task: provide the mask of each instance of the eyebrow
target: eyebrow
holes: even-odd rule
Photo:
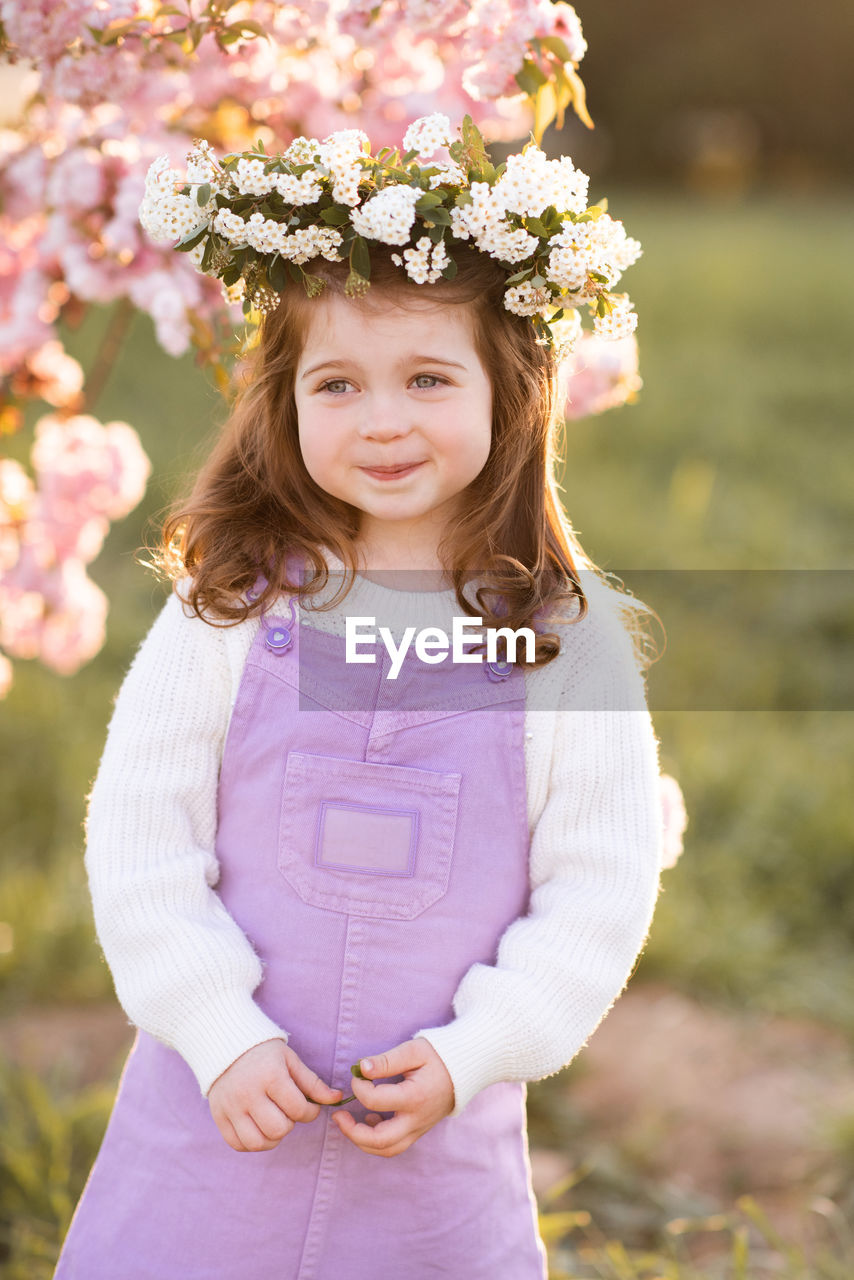
[[[455,361],[431,355],[414,355],[403,358],[398,364],[402,366],[419,363],[437,364],[466,370],[466,366]],[[329,367],[337,366],[352,367],[361,373],[362,367],[357,361],[344,357],[340,358],[334,358],[313,366],[301,375],[301,381],[323,369]]]

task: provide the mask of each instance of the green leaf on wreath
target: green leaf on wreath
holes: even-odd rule
[[[367,243],[362,237],[357,235],[353,242],[350,252],[349,258],[351,270],[365,280],[369,280],[371,272],[371,262],[369,249]]]

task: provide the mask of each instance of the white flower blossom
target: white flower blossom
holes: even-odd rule
[[[559,211],[580,213],[586,210],[589,179],[582,171],[575,169],[569,156],[550,161],[537,146],[529,146],[526,151],[507,157],[505,170],[493,189],[495,202],[506,212],[513,212],[523,216],[540,217],[551,204]]]
[[[505,308],[515,314],[521,316],[541,315],[546,319],[554,305],[551,293],[545,286],[534,287],[529,280],[505,290],[504,303]]]
[[[359,184],[365,176],[365,171],[359,162],[359,157],[369,152],[370,144],[368,137],[362,130],[352,129],[335,132],[327,137],[320,146],[321,163],[329,170],[333,182],[332,197],[336,202],[353,207],[359,204]]]
[[[422,157],[431,157],[439,147],[450,145],[453,136],[449,117],[441,113],[434,113],[428,116],[418,118],[409,126],[404,135],[403,142],[403,152],[414,150]]]
[[[461,227],[474,237],[479,248],[483,248],[481,241],[488,238],[489,234],[496,229],[503,220],[504,210],[494,201],[492,189],[486,182],[473,182],[468,190],[472,198],[471,203],[452,211],[452,228],[455,234],[459,234],[456,228]],[[464,235],[460,238],[469,238]]]
[[[594,335],[607,339],[615,340],[629,336],[636,331],[638,318],[632,309],[633,305],[627,294],[612,295],[613,309],[608,315],[594,317]]]
[[[341,233],[336,227],[298,227],[284,244],[283,255],[295,262],[306,262],[315,257],[323,257],[330,262],[342,261],[337,249],[343,238]]]
[[[471,238],[471,233],[468,227],[467,221],[464,215],[464,209],[457,207],[450,209],[451,227],[452,234],[458,239],[467,240]]]
[[[223,299],[230,305],[241,303],[245,295],[245,280],[240,276],[232,286],[221,285]]]
[[[275,253],[280,252],[287,237],[287,226],[265,216],[256,210],[244,225],[246,242],[260,253]]]
[[[197,141],[187,156],[186,178],[171,166],[168,155],[158,156],[149,167],[138,218],[152,240],[176,242],[198,233],[201,241],[187,253],[187,261],[200,271],[209,231],[221,238],[207,274],[221,277],[239,249],[249,246],[257,252],[261,269],[268,269],[277,256],[300,265],[319,257],[338,263],[347,228],[328,225],[319,218],[295,229],[256,208],[247,218],[232,207],[241,196],[263,197],[276,192],[287,207],[306,210],[328,193],[335,203],[348,206],[350,227],[360,236],[391,246],[406,246],[390,258],[415,284],[436,283],[451,262],[446,241],[420,233],[415,209],[427,186],[467,192],[465,205],[447,202],[453,243],[465,242],[509,268],[508,276],[520,270],[530,278],[504,291],[503,306],[513,314],[546,321],[551,331],[550,344],[559,358],[571,352],[582,331],[579,309],[607,292],[613,310],[594,319],[594,334],[611,340],[632,335],[638,322],[627,294],[610,294],[624,270],[641,256],[641,243],[628,237],[621,222],[586,212],[589,180],[566,155],[551,161],[535,143],[509,157],[496,180],[468,182],[467,172],[456,162],[430,157],[452,142],[449,117],[435,113],[415,120],[405,132],[402,149],[418,154],[422,177],[389,181],[360,202],[372,176],[369,139],[361,129],[340,130],[321,140],[301,136],[293,139],[281,157],[246,154],[235,158],[224,172],[207,142]],[[257,308],[276,302],[277,294],[252,276],[252,303]],[[560,220],[532,231],[524,220],[540,218],[552,206]],[[222,291],[229,304],[247,296],[244,279]],[[305,173],[264,171],[282,157],[289,167],[305,167]],[[210,199],[200,208],[194,194],[202,186],[210,186]],[[560,5],[562,31],[574,13],[568,5]]]
[[[439,273],[450,264],[450,260],[444,240],[439,240],[434,247],[431,259],[431,268]]]
[[[275,187],[286,203],[296,206],[308,205],[314,203],[320,199],[323,193],[323,188],[316,173],[308,171],[300,177],[284,173],[275,175]]]
[[[513,229],[506,223],[500,223],[480,237],[477,245],[495,259],[517,264],[529,258],[539,246],[539,239],[529,234],[523,229]]]
[[[393,253],[392,258],[396,265],[402,265],[405,259],[407,276],[417,283],[434,283],[440,278],[442,270],[448,265],[449,259],[444,241],[440,241],[434,245],[429,236],[422,236],[416,243],[416,247],[404,250],[403,257]]]
[[[198,140],[187,156],[186,181],[191,184],[202,183],[210,184],[215,191],[224,185],[222,176],[210,143],[204,140]]]
[[[580,313],[576,310],[570,310],[568,314],[566,313],[558,320],[550,321],[555,351],[557,358],[562,359],[572,353],[582,335],[583,329]]]
[[[616,284],[625,268],[631,265],[642,254],[640,243],[627,237],[622,223],[602,214],[599,218],[590,221],[564,224],[560,232],[551,238],[546,277],[561,288],[573,292],[584,288],[590,270],[603,275],[609,288]]]
[[[206,223],[210,202],[204,209],[200,208],[194,198],[183,195],[176,189],[184,184],[177,171],[170,167],[168,156],[162,154],[152,162],[146,175],[145,194],[139,209],[139,221],[151,239],[157,242],[177,242]]]
[[[213,222],[213,230],[231,243],[242,246],[246,244],[246,224],[243,218],[239,215],[226,208],[221,208],[216,215]]]
[[[205,211],[199,208],[195,200],[177,193],[146,195],[140,206],[139,215],[140,223],[153,241],[174,243],[186,237],[207,223]]]
[[[150,165],[146,175],[145,190],[146,196],[158,194],[174,194],[175,190],[181,183],[180,175],[177,171],[170,167],[168,155],[159,155]]]
[[[430,189],[434,189],[441,185],[451,184],[462,187],[466,185],[467,179],[466,175],[462,168],[454,162],[431,162],[430,166],[425,166],[426,171],[430,174],[429,183]]]
[[[283,158],[295,164],[313,163],[321,153],[321,144],[317,139],[298,136],[288,145],[283,154]]]
[[[392,185],[382,189],[375,194],[359,209],[353,209],[350,221],[359,235],[388,244],[398,245],[407,243],[415,218],[415,205],[423,193],[420,189],[402,185]]]
[[[340,257],[337,250],[342,241],[342,234],[335,228],[310,226],[303,228],[298,228],[291,234],[284,237],[280,251],[283,257],[297,263],[304,263],[320,255],[330,261],[339,261]]]
[[[274,188],[276,175],[264,172],[264,163],[261,159],[241,157],[238,161],[236,169],[232,175],[237,189],[241,194],[261,196],[269,194]]]

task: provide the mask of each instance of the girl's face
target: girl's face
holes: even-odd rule
[[[370,550],[375,561],[399,560],[402,555],[435,561],[435,551],[448,520],[459,510],[460,495],[483,469],[491,448],[492,398],[491,382],[474,346],[471,318],[467,307],[416,302],[412,310],[389,303],[380,311],[368,310],[337,295],[325,295],[311,301],[308,334],[296,373],[295,390],[301,452],[308,472],[321,488],[362,511],[359,534],[364,548]]]

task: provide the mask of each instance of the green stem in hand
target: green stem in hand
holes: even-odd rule
[[[317,1105],[328,1105],[332,1107],[337,1107],[355,1100],[355,1095],[354,1094],[335,1103],[325,1104],[318,1103]],[[365,1078],[358,1063],[351,1066],[351,1075],[363,1079]],[[307,1100],[314,1102],[314,1099]]]

